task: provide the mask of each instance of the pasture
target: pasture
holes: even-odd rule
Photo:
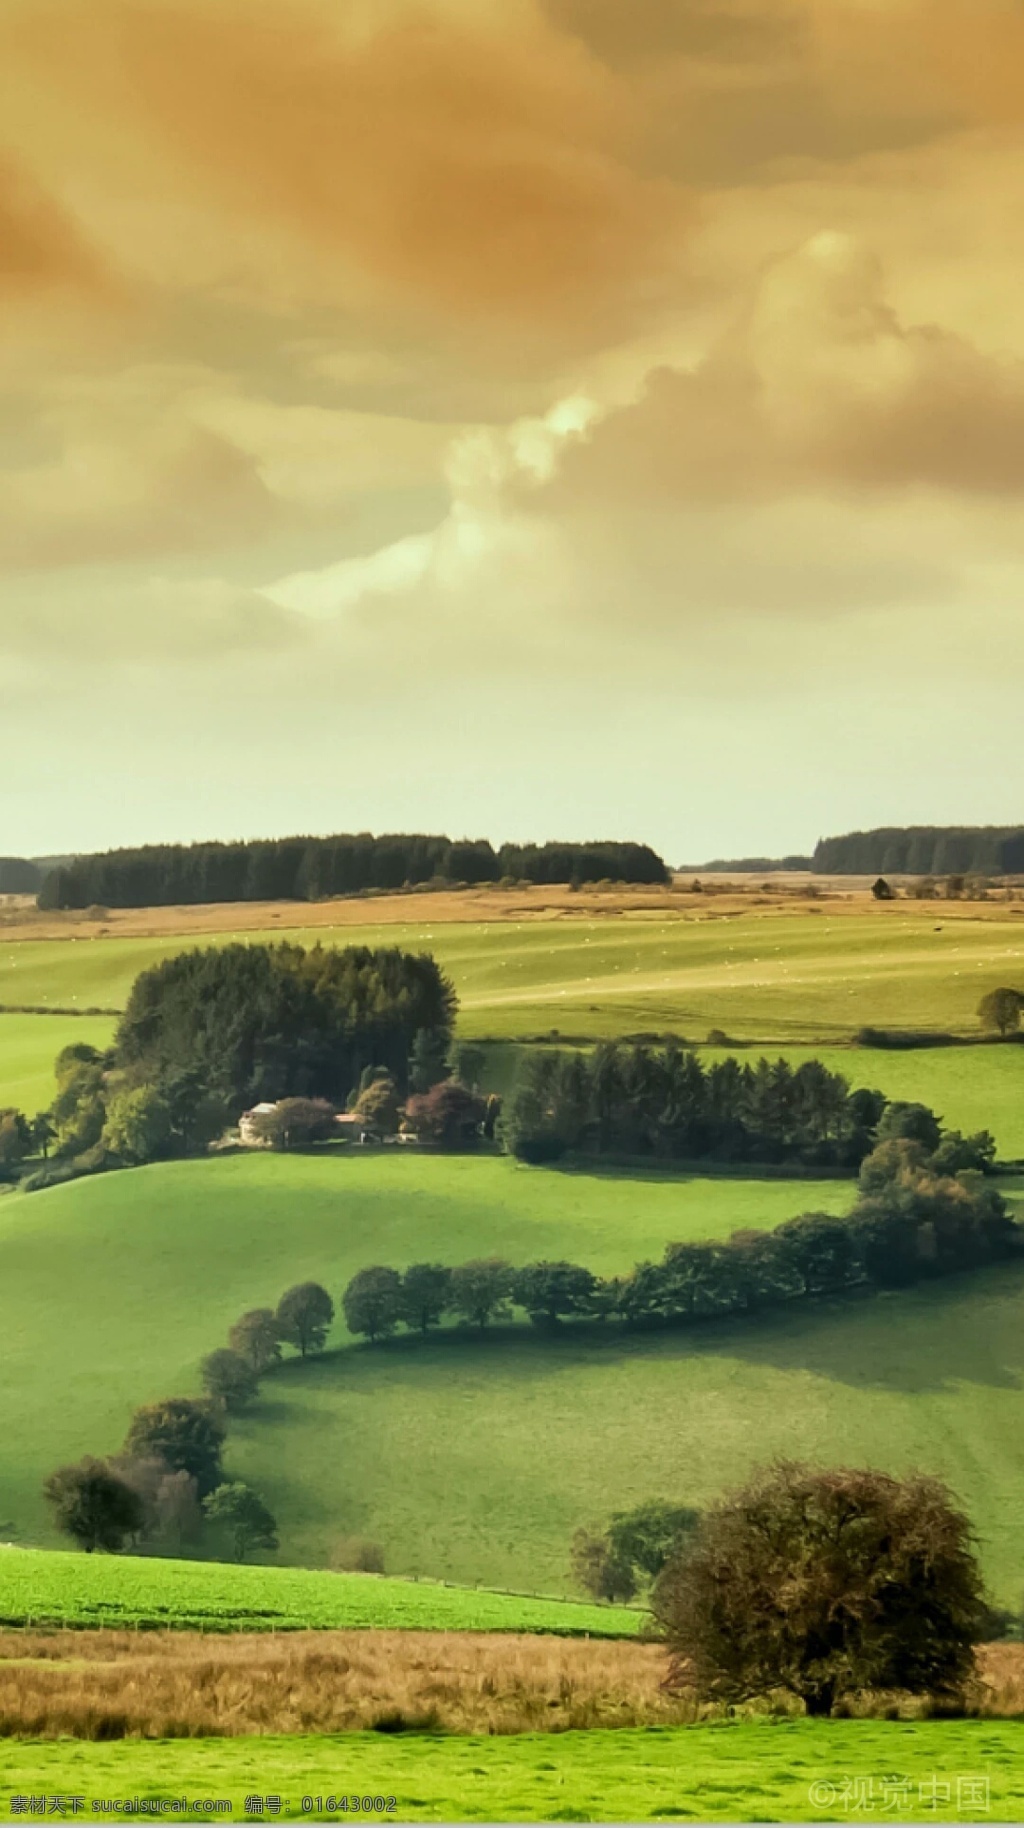
[[[30,1195],[9,1194],[0,1205],[0,1322],[5,1348],[0,1367],[0,1400],[20,1426],[4,1440],[1,1514],[32,1540],[50,1540],[40,1482],[61,1460],[117,1449],[134,1406],[160,1396],[196,1392],[200,1358],[224,1340],[230,1323],[247,1307],[274,1304],[287,1285],[310,1278],[323,1281],[337,1300],[354,1270],[379,1260],[401,1265],[431,1257],[449,1262],[500,1253],[516,1261],[567,1255],[605,1273],[625,1270],[675,1237],[725,1235],[737,1226],[772,1225],[811,1206],[844,1212],[852,1199],[849,1183],[732,1182],[638,1176],[571,1175],[523,1168],[504,1158],[367,1155],[239,1156],[123,1171]],[[334,1537],[358,1525],[364,1501],[349,1451],[323,1445],[303,1468],[287,1448],[280,1483],[295,1473],[298,1508],[285,1526],[285,1557],[324,1563]],[[342,1503],[318,1492],[330,1466],[346,1485]],[[396,1571],[452,1574],[452,1566],[412,1565],[410,1542]],[[553,1591],[565,1590],[560,1549]],[[458,1509],[458,1494],[450,1492],[445,1511]],[[495,1573],[496,1584],[525,1584]],[[266,1413],[277,1410],[268,1390]],[[333,1343],[347,1338],[339,1324]]]
[[[800,1043],[849,1040],[864,1025],[975,1033],[977,1000],[994,985],[1024,983],[1024,920],[1017,911],[949,915],[943,908],[895,904],[886,912],[830,911],[827,903],[813,916],[770,907],[722,916],[681,911],[666,916],[656,907],[603,916],[565,912],[481,922],[420,920],[281,926],[271,931],[302,944],[385,944],[430,951],[451,974],[461,1000],[460,1032],[467,1037],[515,1039],[552,1030],[593,1038],[672,1030],[700,1042],[714,1026],[742,1040]],[[0,1003],[121,1007],[139,970],[189,945],[271,937],[266,928],[247,927],[242,905],[230,930],[188,934],[186,910],[182,934],[129,938],[68,928],[64,939],[6,939],[0,952]]]
[[[627,1636],[637,1632],[643,1613],[631,1609],[476,1590],[362,1574],[133,1556],[108,1557],[3,1547],[0,1551],[0,1626],[192,1630],[219,1633],[382,1628],[439,1631],[564,1633],[568,1635]]]
[[[182,1809],[161,1810],[162,1820],[196,1819],[197,1813],[244,1820],[247,1797],[275,1795],[280,1819],[347,1819],[356,1812],[402,1821],[823,1821],[938,1820],[1018,1822],[1024,1819],[1024,1726],[1017,1721],[989,1720],[897,1722],[765,1720],[692,1727],[501,1736],[445,1736],[358,1734],[121,1741],[117,1745],[69,1740],[0,1742],[0,1808],[14,1796],[64,1794],[84,1798],[80,1820],[102,1819],[93,1798],[182,1798]],[[219,1811],[201,1808],[207,1798],[228,1805]]]
[[[225,1458],[229,1472],[256,1485],[280,1522],[283,1561],[326,1566],[341,1535],[356,1533],[381,1543],[389,1572],[565,1594],[571,1531],[653,1495],[704,1505],[772,1453],[928,1468],[947,1475],[977,1521],[988,1578],[1006,1603],[1020,1601],[1019,1517],[1024,1513],[1024,1469],[1017,1448],[1024,1422],[1024,1266],[1012,1265],[895,1295],[828,1304],[661,1337],[572,1328],[551,1340],[522,1325],[481,1342],[450,1330],[424,1344],[414,1337],[289,1362],[265,1380],[257,1406],[232,1422]],[[505,1159],[360,1156],[242,1157],[150,1167],[5,1200],[0,1208],[0,1322],[6,1347],[0,1381],[5,1410],[20,1420],[4,1441],[3,1515],[27,1542],[54,1541],[40,1494],[41,1481],[58,1462],[116,1449],[137,1403],[198,1390],[198,1364],[244,1307],[273,1303],[288,1283],[316,1277],[338,1297],[355,1267],[501,1253],[514,1260],[567,1255],[608,1274],[660,1249],[669,1238],[710,1236],[813,1209],[845,1210],[850,1184],[704,1180],[526,1170]]]
[[[13,1014],[0,1011],[0,1107],[12,1106],[30,1115],[46,1108],[54,1096],[53,1062],[60,1050],[69,1043],[80,1041],[98,1047],[108,1046],[115,1024],[112,1018]]]

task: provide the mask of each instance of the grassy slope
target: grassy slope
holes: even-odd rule
[[[973,1774],[989,1778],[989,1820],[1024,1821],[1024,1727],[1013,1721],[909,1722],[732,1722],[720,1726],[493,1737],[385,1737],[373,1733],[301,1738],[272,1737],[93,1744],[79,1741],[0,1744],[0,1807],[15,1793],[231,1799],[240,1819],[247,1794],[280,1796],[280,1819],[324,1819],[326,1808],[302,1809],[302,1798],[343,1794],[395,1796],[394,1821],[700,1821],[953,1820],[985,1820],[957,1784]],[[812,1786],[833,1784],[836,1802],[812,1801]],[[903,1780],[904,1790],[883,1789],[892,1779]],[[168,1812],[161,1820],[197,1819]]]
[[[852,1190],[843,1182],[762,1185],[560,1174],[524,1169],[502,1159],[446,1159],[365,1155],[352,1158],[245,1156],[135,1170],[0,1202],[0,1406],[19,1426],[0,1440],[0,1514],[37,1539],[47,1529],[39,1482],[60,1460],[118,1446],[133,1406],[159,1396],[196,1390],[200,1357],[223,1341],[229,1324],[247,1307],[272,1303],[293,1282],[315,1276],[338,1296],[355,1269],[380,1259],[400,1265],[432,1255],[447,1261],[500,1252],[515,1260],[567,1254],[606,1272],[627,1268],[674,1237],[722,1235],[738,1225],[770,1225],[810,1206],[846,1209]],[[286,1444],[283,1454],[300,1481],[286,1526],[285,1549],[295,1559],[324,1559],[332,1537],[359,1524],[364,1504],[347,1447],[326,1466],[324,1451],[303,1436],[301,1466]],[[393,1566],[410,1572],[416,1531]],[[344,1488],[321,1498],[325,1471]],[[401,1468],[392,1469],[396,1485],[414,1499]],[[422,1561],[422,1572],[448,1573],[448,1567]],[[500,1585],[529,1583],[494,1574]],[[563,1586],[561,1559],[553,1591]]]
[[[1024,982],[1024,924],[1018,917],[945,920],[938,908],[927,915],[749,913],[727,919],[636,915],[479,924],[408,924],[290,931],[286,937],[304,943],[377,943],[431,950],[453,975],[461,1000],[464,1033],[512,1037],[559,1027],[563,1032],[595,1035],[673,1029],[700,1040],[712,1025],[740,1036],[789,1040],[845,1039],[865,1023],[973,1031],[979,995],[997,983]],[[137,970],[194,942],[186,939],[78,939],[8,943],[0,952],[0,1001],[122,1004]],[[238,932],[213,936],[211,944],[268,933],[246,935],[242,909]]]
[[[232,1425],[228,1466],[260,1487],[280,1520],[285,1557],[322,1565],[338,1535],[355,1531],[381,1540],[391,1570],[551,1592],[566,1591],[566,1544],[574,1526],[657,1492],[703,1503],[773,1451],[927,1467],[948,1474],[981,1526],[988,1572],[1004,1598],[1018,1599],[1024,1470],[1018,1450],[1024,1418],[1024,1265],[896,1296],[654,1339],[570,1332],[553,1343],[522,1329],[482,1344],[454,1338],[343,1352],[303,1366],[294,1360],[266,1384],[259,1407]],[[642,1180],[519,1170],[505,1160],[240,1158],[135,1171],[6,1201],[0,1209],[0,1334],[5,1340],[1,1401],[20,1421],[0,1446],[0,1515],[45,1541],[39,1481],[59,1460],[117,1446],[134,1403],[195,1388],[198,1361],[242,1308],[273,1299],[288,1282],[316,1275],[337,1293],[353,1269],[368,1262],[503,1252],[513,1258],[566,1253],[611,1271],[673,1238],[774,1221],[810,1205],[844,1209],[850,1186]]]
[[[773,1454],[876,1464],[898,1471],[919,1466],[947,1476],[979,1525],[987,1574],[1006,1602],[1020,1603],[1024,1472],[1019,1446],[1024,1430],[1024,1266],[923,1290],[745,1323],[721,1324],[696,1336],[566,1338],[550,1344],[525,1333],[478,1348],[447,1341],[360,1350],[348,1357],[285,1369],[267,1388],[268,1407],[244,1419],[232,1438],[231,1465],[262,1488],[305,1559],[321,1553],[339,1526],[363,1531],[385,1543],[392,1568],[560,1591],[572,1528],[658,1493],[703,1505]]]
[[[31,1115],[49,1105],[54,1094],[53,1063],[58,1052],[71,1042],[80,1041],[98,1047],[107,1046],[114,1029],[114,1021],[109,1018],[37,1016],[0,1013],[0,1106],[11,1105]]]
[[[101,1627],[173,1625],[177,1629],[268,1631],[272,1629],[380,1627],[443,1630],[551,1632],[566,1635],[628,1636],[639,1630],[645,1614],[636,1610],[423,1583],[352,1573],[327,1573],[300,1568],[256,1567],[138,1557],[86,1557],[81,1554],[4,1548],[0,1553],[0,1619],[4,1623]]]

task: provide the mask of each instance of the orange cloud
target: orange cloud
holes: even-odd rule
[[[0,293],[17,295],[59,287],[94,289],[104,283],[95,258],[84,245],[69,215],[39,190],[10,157],[0,156]]]
[[[227,440],[194,426],[150,447],[126,437],[67,438],[56,461],[8,470],[0,510],[0,564],[8,569],[52,567],[199,551],[232,542],[255,543],[283,520],[281,504],[265,487],[252,460]]]
[[[923,486],[973,495],[1024,495],[1024,361],[986,356],[964,339],[936,325],[903,326],[887,302],[880,267],[867,251],[843,235],[824,233],[766,271],[740,321],[692,371],[663,368],[651,375],[641,399],[610,414],[586,440],[570,447],[549,493],[550,504],[577,499],[725,501],[866,489],[883,492]]]
[[[589,339],[621,329],[664,258],[667,237],[683,218],[686,202],[675,187],[630,170],[620,99],[609,73],[577,43],[517,8],[505,31],[427,9],[391,6],[377,30],[345,33],[333,7],[254,0],[155,0],[143,7],[126,0],[93,0],[86,14],[75,0],[32,1],[7,24],[8,54],[61,114],[53,133],[75,133],[81,167],[108,190],[131,143],[142,143],[156,211],[177,196],[221,212],[242,247],[255,222],[267,224],[313,246],[356,286],[362,277],[405,306],[532,325],[573,322]]]

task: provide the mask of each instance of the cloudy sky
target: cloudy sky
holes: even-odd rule
[[[1024,5],[1021,0],[83,0],[5,0],[0,18],[0,852],[33,854],[161,839],[360,829],[428,829],[504,837],[609,835],[650,839],[673,861],[809,847],[820,833],[880,822],[1021,820],[1024,636]]]

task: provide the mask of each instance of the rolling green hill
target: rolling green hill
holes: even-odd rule
[[[926,1468],[948,1474],[978,1521],[989,1575],[1003,1598],[1017,1600],[1024,1577],[1019,1548],[1024,1520],[1024,1395],[1024,1266],[1012,1266],[909,1293],[658,1338],[573,1332],[545,1341],[525,1327],[481,1344],[457,1337],[341,1351],[269,1377],[258,1406],[232,1425],[226,1464],[262,1490],[281,1522],[283,1559],[323,1565],[339,1535],[357,1532],[382,1542],[390,1571],[550,1592],[566,1591],[567,1542],[574,1527],[657,1493],[702,1505],[767,1455],[780,1452]],[[738,1225],[769,1225],[810,1206],[842,1212],[852,1197],[849,1184],[726,1182],[529,1171],[502,1159],[240,1157],[131,1171],[0,1202],[0,1388],[7,1426],[0,1444],[0,1513],[31,1541],[51,1541],[38,1487],[58,1461],[117,1448],[135,1403],[196,1390],[198,1361],[244,1307],[273,1301],[288,1283],[313,1276],[338,1295],[352,1270],[368,1263],[504,1253],[514,1260],[565,1254],[608,1273],[675,1238],[721,1234]]]
[[[614,1036],[671,1030],[700,1043],[712,1027],[803,1059],[802,1044],[859,1083],[874,1085],[893,1096],[922,1098],[960,1128],[991,1127],[1005,1156],[1024,1156],[1024,1048],[977,1047],[896,1054],[843,1047],[863,1024],[977,1032],[974,1010],[981,994],[998,982],[1024,983],[1024,927],[1010,918],[944,921],[939,907],[934,922],[915,917],[748,914],[728,919],[666,919],[625,915],[602,919],[328,928],[287,934],[301,942],[398,944],[432,950],[451,973],[461,996],[460,1035],[509,1039],[560,1030],[564,1035]],[[0,950],[0,1002],[119,1007],[139,969],[196,941],[79,939],[9,943]],[[0,1015],[0,1101],[32,1111],[46,1104],[53,1089],[48,1063],[69,1038],[106,1042],[114,1028],[111,1019]],[[500,1047],[493,1054],[493,1084],[507,1080],[512,1050]],[[241,931],[209,940],[270,937]]]
[[[938,907],[934,917],[756,913],[724,918],[628,914],[600,919],[571,917],[471,924],[417,924],[287,930],[286,937],[304,944],[385,944],[432,951],[453,976],[461,1000],[461,1030],[467,1035],[512,1038],[550,1030],[593,1036],[674,1029],[697,1041],[716,1025],[737,1036],[799,1042],[847,1039],[864,1024],[976,1032],[975,1008],[982,993],[1001,982],[1024,984],[1024,923],[1018,917],[944,920]],[[72,939],[9,943],[0,950],[0,1003],[121,1006],[139,969],[198,941],[194,939]],[[236,932],[204,937],[202,944],[271,936],[247,932],[241,921]]]

